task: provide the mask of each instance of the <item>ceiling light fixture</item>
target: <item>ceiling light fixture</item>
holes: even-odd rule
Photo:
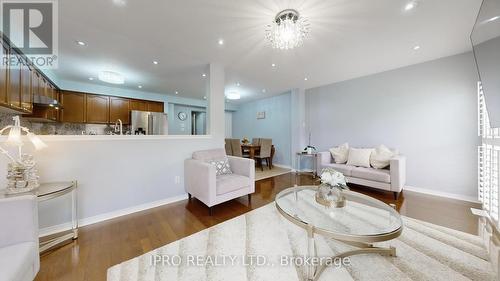
[[[307,81],[309,79],[306,77],[305,76],[304,81]]]
[[[223,39],[219,39],[218,42],[219,45],[224,45],[224,40]]]
[[[177,96],[179,92],[177,91],[175,91],[175,93]]]
[[[265,93],[266,93],[266,89],[262,89],[262,92]]]
[[[206,77],[207,76],[204,72],[202,75],[202,77]]]
[[[123,76],[119,73],[111,71],[104,71],[100,72],[98,77],[99,79],[100,80],[107,83],[116,84],[124,84],[125,80]]]
[[[155,60],[151,62],[154,64],[157,65],[159,64],[159,62]]]
[[[88,80],[93,81],[95,79],[93,77],[89,77]]]
[[[241,97],[239,93],[235,92],[229,92],[226,96],[227,99],[232,100],[239,100]]]
[[[236,84],[239,88],[240,84],[238,81]]]
[[[274,63],[271,64],[272,67],[276,67],[276,64]]]
[[[75,41],[77,45],[82,46],[87,46],[87,44],[85,42],[81,41]]]
[[[202,98],[205,100],[208,98],[205,96]]]
[[[483,23],[487,23],[495,21],[499,19],[500,19],[500,16],[496,16],[491,18],[490,18],[484,21]]]
[[[266,37],[270,42],[273,48],[286,50],[301,46],[304,40],[307,36],[310,30],[308,21],[300,16],[299,12],[293,9],[286,9],[277,14],[272,24],[268,25],[266,31]]]
[[[127,4],[125,0],[113,0],[113,3],[118,6],[125,6]]]
[[[417,6],[417,2],[415,1],[410,1],[412,2],[408,2],[405,6],[404,9],[405,11],[409,11],[413,9]]]
[[[416,51],[420,49],[421,48],[418,44],[417,46],[414,46],[413,49],[414,50]]]
[[[138,85],[138,88],[141,89],[144,87],[142,85]]]

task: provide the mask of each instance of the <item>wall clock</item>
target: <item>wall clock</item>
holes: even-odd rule
[[[186,120],[187,118],[187,114],[184,112],[182,111],[178,113],[178,118],[182,121]]]

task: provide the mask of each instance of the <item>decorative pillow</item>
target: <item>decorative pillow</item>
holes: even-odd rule
[[[380,145],[375,149],[371,155],[370,162],[371,166],[375,168],[380,169],[387,167],[390,163],[390,160],[396,153],[392,151],[384,145]]]
[[[343,164],[347,162],[348,158],[349,150],[349,144],[347,143],[345,143],[341,145],[330,149],[329,150],[335,163],[339,164]]]
[[[229,161],[226,157],[225,159],[219,160],[211,160],[207,162],[215,167],[216,169],[216,175],[219,176],[219,175],[232,174],[232,172],[229,163]]]
[[[370,157],[373,150],[374,149],[364,149],[350,148],[348,154],[349,152],[347,164],[348,165],[364,167],[370,168]]]

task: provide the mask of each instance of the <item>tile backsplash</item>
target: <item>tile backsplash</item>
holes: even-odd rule
[[[63,123],[51,123],[35,122],[22,118],[21,114],[21,126],[27,127],[30,131],[36,134],[41,135],[75,135],[90,134],[105,135],[110,133],[113,129],[113,125],[87,124]],[[0,113],[0,129],[8,125],[12,125],[13,123],[12,117],[16,116],[17,114],[4,113]],[[123,126],[123,130],[125,133],[128,129],[128,126]]]

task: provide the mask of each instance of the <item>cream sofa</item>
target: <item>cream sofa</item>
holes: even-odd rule
[[[6,198],[0,200],[0,281],[30,281],[35,278],[39,270],[40,265],[39,254],[37,198],[32,195],[25,195]]]
[[[330,167],[342,173],[346,176],[348,183],[356,184],[375,188],[387,191],[393,192],[395,200],[397,199],[405,184],[406,178],[406,158],[401,155],[397,155],[390,160],[390,166],[386,169],[379,169],[351,166],[344,164],[337,164],[334,162],[330,152],[319,152],[317,160],[318,176],[323,168]]]
[[[212,214],[213,206],[248,194],[249,202],[251,198],[251,194],[255,192],[255,164],[254,160],[239,157],[227,156],[232,172],[232,174],[217,176],[215,167],[206,162],[212,160],[219,160],[226,157],[225,149],[214,149],[194,152],[191,159],[185,160],[184,170],[185,182],[185,188],[190,198],[193,196],[209,207],[210,215]]]

